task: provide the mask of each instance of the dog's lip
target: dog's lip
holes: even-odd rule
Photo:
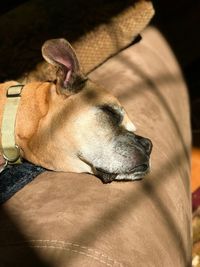
[[[110,173],[100,168],[95,168],[94,174],[101,179],[103,183],[111,183],[116,178],[118,174],[116,173]]]
[[[80,159],[81,160],[91,167],[93,174],[102,180],[103,183],[110,183],[115,180],[116,181],[124,180],[122,181],[137,180],[142,179],[149,171],[150,168],[148,163],[148,168],[145,168],[145,170],[142,168],[144,167],[143,164],[137,166],[132,169],[128,172],[120,173],[111,173],[99,167],[96,167],[84,159],[82,155],[80,153],[78,156]],[[132,174],[134,175],[134,179],[125,179],[117,179],[118,176],[123,176],[121,175],[127,176],[128,175],[132,175]],[[147,167],[147,165],[145,166]],[[143,167],[141,167],[142,165]]]
[[[149,171],[149,165],[147,164],[141,164],[141,165],[134,167],[130,172],[118,173],[112,173],[108,172],[101,168],[96,167],[95,169],[94,167],[94,174],[101,179],[103,183],[110,183],[115,180],[119,180],[115,178],[119,175],[125,175],[123,176],[132,175],[133,173],[134,177],[135,175],[134,180],[142,179],[142,177],[146,175]]]
[[[129,173],[141,173],[139,172],[143,173],[147,172],[149,168],[149,163],[144,163],[142,164],[141,164],[137,166],[136,166],[132,169],[131,170]]]
[[[95,167],[95,168],[98,172],[103,173],[109,175],[113,175],[126,174],[141,173],[146,173],[148,171],[149,167],[149,165],[145,163],[137,166],[136,166],[129,171],[128,172],[116,173],[111,173],[101,168]]]

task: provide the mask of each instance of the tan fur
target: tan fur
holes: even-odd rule
[[[91,172],[91,168],[77,157],[75,157],[75,153],[84,141],[86,133],[91,131],[94,125],[87,121],[87,116],[82,116],[83,120],[75,123],[73,122],[79,117],[79,113],[87,113],[92,106],[94,106],[106,103],[111,103],[119,105],[117,99],[101,88],[89,81],[80,93],[68,97],[57,93],[56,86],[52,83],[44,83],[36,82],[30,83],[24,86],[16,119],[16,144],[20,147],[22,156],[33,163],[40,165],[49,169],[66,171],[87,172]],[[14,82],[8,82],[0,85],[0,103],[1,105],[0,116],[2,116],[3,109],[5,102],[5,98],[6,90],[9,86],[14,84]],[[76,131],[82,132],[77,141]],[[59,151],[54,145],[59,143]]]
[[[21,156],[30,162],[55,171],[76,172],[86,172],[95,174],[99,177],[106,183],[115,180],[121,180],[125,179],[132,180],[138,179],[149,171],[149,158],[151,151],[152,145],[150,140],[136,135],[133,132],[135,128],[117,99],[100,86],[88,80],[82,72],[75,52],[67,40],[61,38],[48,40],[42,45],[42,53],[47,62],[57,69],[55,82],[35,82],[27,83],[22,90],[21,97],[16,117],[15,134],[15,140],[21,151]],[[0,85],[1,120],[5,103],[7,88],[15,83],[14,81]]]

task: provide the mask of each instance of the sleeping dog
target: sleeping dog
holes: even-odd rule
[[[84,172],[93,174],[100,178],[105,184],[114,180],[134,180],[142,178],[149,170],[149,163],[152,144],[150,140],[135,134],[135,128],[119,101],[105,89],[89,80],[81,71],[81,68],[75,52],[69,43],[64,39],[53,39],[45,42],[42,48],[42,53],[45,60],[57,68],[56,80],[53,82],[30,82],[23,86],[19,85],[13,81],[7,82],[0,85],[0,113],[1,129],[5,128],[2,124],[7,98],[15,97],[15,93],[8,94],[8,90],[11,88],[21,86],[20,92],[16,96],[20,98],[14,121],[14,137],[15,143],[21,157],[35,164],[54,171],[75,172],[79,173]],[[1,162],[9,161],[1,141]],[[1,131],[1,139],[9,138],[9,134],[5,137],[3,131]]]

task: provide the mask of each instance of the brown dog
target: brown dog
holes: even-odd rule
[[[134,133],[134,126],[129,119],[124,109],[120,104],[118,100],[107,91],[86,78],[82,73],[75,52],[67,41],[63,39],[54,39],[46,42],[42,48],[42,53],[47,62],[53,65],[58,69],[57,74],[57,78],[55,82],[34,82],[26,84],[22,90],[21,97],[17,113],[15,127],[15,141],[19,148],[22,157],[33,163],[54,171],[75,172],[85,172],[93,174],[101,178],[103,182],[110,182],[114,180],[134,180],[143,177],[149,170],[149,159],[152,147],[152,143],[149,139],[138,136]],[[8,82],[0,85],[0,110],[1,122],[6,99],[6,92],[9,86],[15,84],[15,82]]]

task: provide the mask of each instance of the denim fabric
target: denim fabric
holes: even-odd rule
[[[4,202],[10,198],[27,184],[33,180],[36,176],[45,171],[42,167],[36,166],[28,162],[23,162],[23,164],[8,166],[0,175],[0,204],[4,203]]]

